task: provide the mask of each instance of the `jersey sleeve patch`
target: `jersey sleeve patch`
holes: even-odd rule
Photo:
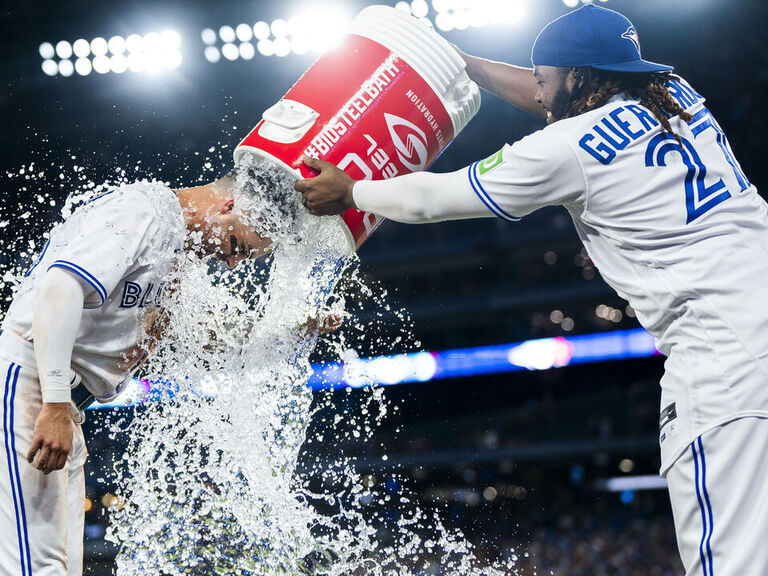
[[[504,147],[492,155],[478,163],[478,171],[481,176],[486,174],[503,163],[503,155]]]

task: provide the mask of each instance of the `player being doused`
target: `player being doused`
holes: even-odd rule
[[[160,183],[143,181],[117,187],[79,207],[67,220],[54,228],[38,259],[23,280],[4,319],[0,339],[0,360],[5,381],[3,413],[6,453],[0,473],[1,506],[0,527],[7,536],[0,541],[0,554],[8,566],[27,574],[81,575],[85,492],[83,466],[87,453],[81,428],[83,409],[95,401],[109,401],[118,395],[162,335],[168,312],[164,306],[187,256],[214,257],[232,268],[245,259],[260,257],[292,233],[298,205],[291,182],[280,181],[279,173],[244,162],[241,167],[209,185],[173,190]],[[329,316],[320,320],[312,319],[297,330],[329,332],[340,326],[340,316]]]

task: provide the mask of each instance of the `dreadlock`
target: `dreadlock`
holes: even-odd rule
[[[601,70],[589,67],[576,67],[574,89],[564,107],[561,119],[578,115],[601,106],[608,102],[613,96],[622,93],[630,98],[637,99],[640,105],[650,110],[664,129],[680,143],[680,137],[671,128],[669,118],[677,115],[687,123],[693,117],[684,110],[672,96],[666,86],[667,82],[673,77],[670,72],[634,73],[623,73]],[[565,69],[565,74],[571,69]]]

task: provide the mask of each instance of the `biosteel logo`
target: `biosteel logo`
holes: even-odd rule
[[[397,151],[399,159],[406,168],[413,172],[421,171],[425,169],[428,157],[428,146],[425,133],[418,127],[410,122],[393,114],[385,113],[384,115],[390,134],[393,143]]]

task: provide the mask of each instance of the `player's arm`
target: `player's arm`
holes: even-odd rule
[[[28,461],[46,474],[64,467],[72,444],[72,425],[70,409],[71,394],[70,387],[70,364],[73,349],[82,318],[85,290],[82,284],[71,274],[60,268],[51,268],[42,278],[37,290],[34,308],[33,330],[35,355],[41,387],[43,406],[36,420],[32,442],[27,455]]]
[[[490,60],[466,54],[454,46],[466,63],[466,70],[469,77],[481,87],[520,108],[538,116],[545,117],[545,112],[535,98],[537,87],[532,68],[527,68]]]
[[[414,224],[458,219],[488,217],[494,216],[471,189],[465,170],[457,172],[440,174],[420,172],[380,181],[355,181],[331,163],[311,158],[305,158],[304,163],[320,173],[316,177],[296,181],[295,189],[303,194],[305,205],[310,212],[316,215],[338,214],[352,208],[375,214],[395,221]]]

